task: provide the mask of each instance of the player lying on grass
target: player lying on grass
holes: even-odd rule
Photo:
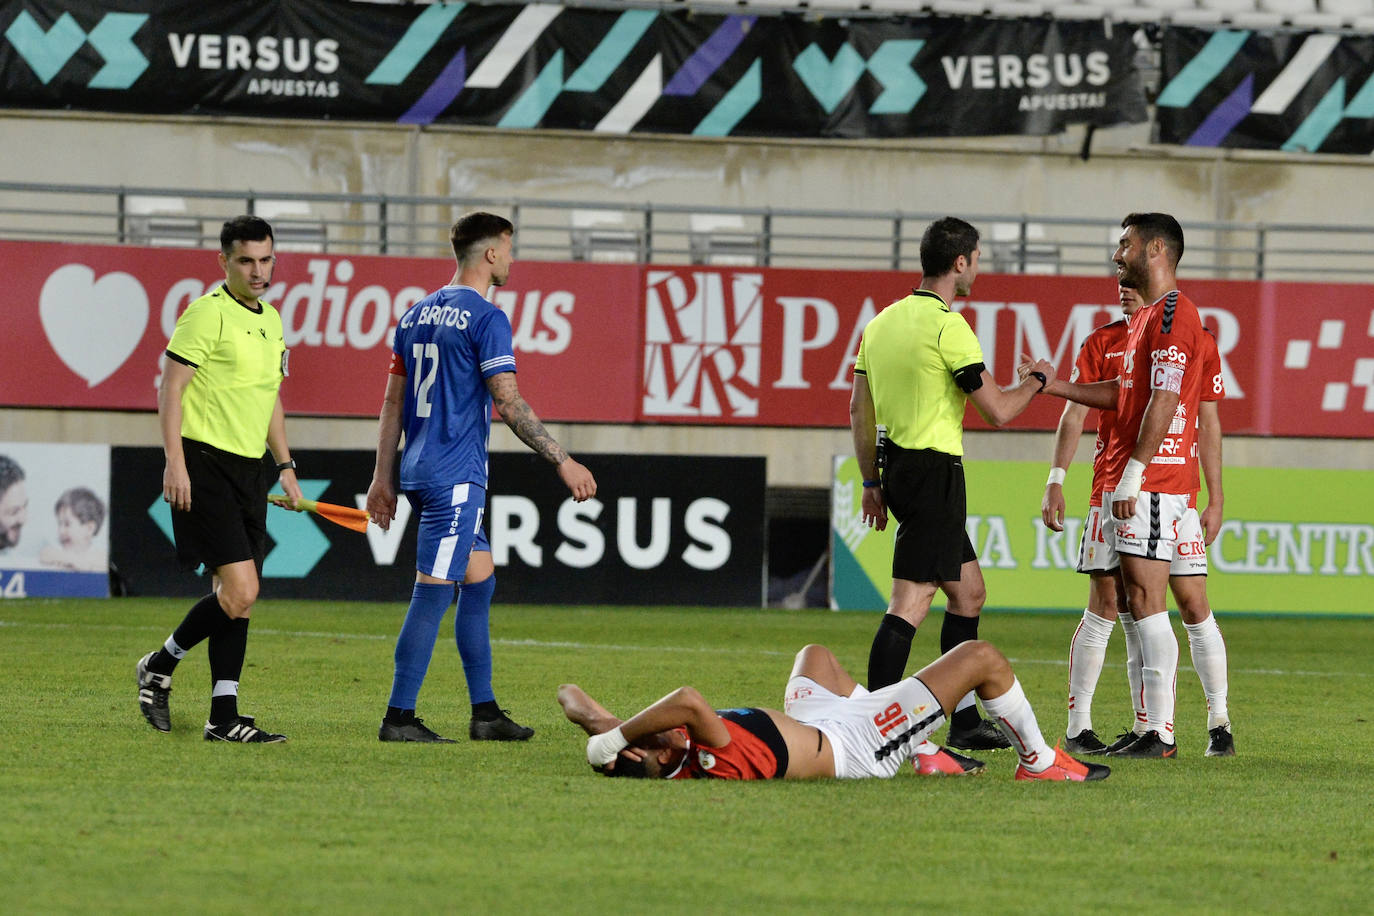
[[[685,685],[627,720],[618,719],[574,683],[561,686],[557,697],[568,719],[588,732],[587,759],[604,775],[647,778],[796,779],[827,777],[856,778],[893,777],[919,744],[946,721],[946,712],[973,689],[1020,756],[1015,780],[1099,780],[1110,774],[1107,766],[1081,762],[1045,743],[1030,706],[1008,660],[990,642],[963,642],[912,676],[871,693],[856,682],[826,647],[809,644],[798,653],[784,695],[784,711],[760,708],[713,709],[696,689]]]

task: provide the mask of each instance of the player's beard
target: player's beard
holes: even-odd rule
[[[1148,281],[1148,273],[1144,255],[1136,261],[1123,260],[1118,268],[1118,284],[1129,289],[1134,289],[1144,294]]]

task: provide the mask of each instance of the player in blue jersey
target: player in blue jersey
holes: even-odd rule
[[[484,297],[488,288],[505,284],[511,270],[513,225],[503,217],[479,211],[462,217],[449,232],[458,267],[451,283],[410,307],[395,331],[392,362],[380,418],[377,457],[366,505],[372,521],[387,530],[397,510],[396,455],[402,431],[406,437],[400,460],[399,484],[419,518],[416,583],[396,648],[392,693],[378,734],[381,741],[453,742],[428,729],[414,712],[443,616],[457,594],[455,633],[472,707],[469,735],[472,740],[527,740],[534,731],[511,720],[497,703],[491,685],[492,667],[488,620],[495,583],[491,550],[481,526],[486,501],[488,445],[492,404],[517,437],[550,462],[577,502],[595,496],[596,484],[590,471],[571,457],[548,432],[517,390],[511,328],[507,316]]]

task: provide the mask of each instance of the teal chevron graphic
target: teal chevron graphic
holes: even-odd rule
[[[1346,107],[1343,117],[1350,118],[1366,119],[1374,118],[1374,75],[1372,75]]]
[[[293,512],[273,508],[268,512],[267,523],[268,534],[276,543],[265,559],[263,570],[263,578],[304,578],[329,549],[330,542],[316,525],[309,514]],[[300,480],[299,484],[305,498],[316,499],[328,488],[329,480]]]
[[[870,114],[905,114],[911,111],[926,92],[926,85],[910,65],[925,44],[925,40],[889,40],[883,42],[867,63],[867,70],[884,86],[884,90],[868,109]]]
[[[569,79],[564,87],[567,91],[594,92],[600,89],[605,82],[639,41],[657,17],[657,12],[650,10],[628,10],[623,13],[592,53]]]
[[[853,88],[866,69],[864,58],[847,43],[841,45],[833,59],[828,59],[814,42],[801,52],[793,62],[795,72],[828,114],[832,113]]]
[[[404,81],[423,57],[432,49],[449,25],[465,6],[464,2],[438,3],[428,6],[411,24],[404,35],[365,80],[366,84],[383,85],[398,85]]]
[[[1297,129],[1281,147],[1282,151],[1295,152],[1317,152],[1330,133],[1341,121],[1345,112],[1345,81],[1342,77],[1337,79],[1331,88],[1322,99],[1312,110]]]
[[[504,128],[535,128],[563,88],[564,53],[561,49],[556,52],[536,78],[505,114],[497,126]]]
[[[148,60],[132,41],[133,36],[149,18],[147,14],[121,13],[108,13],[88,35],[88,41],[105,60],[105,64],[94,76],[88,85],[92,88],[127,90],[149,66]]]
[[[63,13],[45,34],[27,10],[22,10],[5,32],[6,38],[45,85],[55,76],[85,42],[86,34],[69,13]]]
[[[264,560],[263,578],[303,578],[310,572],[329,548],[329,540],[319,529],[308,514],[270,509],[267,518],[267,530],[275,545]],[[168,539],[174,541],[170,506],[159,496],[147,511],[149,515]],[[299,481],[304,498],[317,499],[329,486],[330,480],[305,479]]]
[[[762,92],[761,62],[756,60],[736,85],[729,90],[693,131],[694,136],[727,136],[744,116],[759,102]]]
[[[1249,30],[1218,30],[1213,32],[1204,46],[1193,59],[1188,62],[1160,92],[1156,104],[1161,107],[1188,108],[1204,88],[1212,82],[1239,52],[1251,35]]]

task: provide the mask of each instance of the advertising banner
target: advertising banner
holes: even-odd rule
[[[864,326],[878,311],[907,293],[914,278],[906,273],[522,261],[492,297],[511,319],[520,390],[542,418],[551,421],[811,427],[847,427],[853,361]],[[223,279],[212,251],[0,241],[0,264],[24,266],[7,272],[8,333],[0,344],[0,406],[155,410],[161,357],[178,315],[190,301]],[[1182,284],[1217,340],[1228,397],[1219,406],[1224,431],[1233,435],[1374,437],[1374,285],[1187,280]],[[268,297],[282,313],[291,373],[282,386],[283,403],[290,415],[375,416],[381,401],[395,323],[408,306],[452,277],[453,264],[444,259],[282,253]],[[994,379],[1010,385],[1022,356],[1047,357],[1067,375],[1080,345],[1093,329],[1119,316],[1114,280],[1106,277],[983,275],[970,298],[951,305],[971,323]],[[1040,396],[1011,427],[1053,430],[1064,402]],[[988,428],[970,406],[966,428]]]
[[[0,442],[0,597],[104,597],[109,595],[110,503],[110,448],[105,445],[80,445],[49,443]]]
[[[1156,103],[1160,142],[1197,146],[1369,155],[1374,149],[1374,35],[1331,32],[1310,33],[1169,27],[1163,31],[1161,89]]]
[[[581,456],[601,483],[598,498],[575,504],[548,463],[533,454],[493,453],[485,524],[499,578],[498,603],[762,605],[765,459],[608,455]],[[416,520],[403,496],[389,532],[370,525],[363,535],[310,515],[270,507],[267,516],[270,549],[263,567],[265,597],[407,602],[414,576]],[[161,498],[163,456],[160,448],[113,448],[112,557],[130,594],[191,596],[205,592],[205,580],[177,567],[169,509]],[[305,497],[363,508],[375,456],[365,451],[293,450]]]
[[[0,241],[0,264],[24,266],[11,272],[6,302],[11,321],[0,361],[0,403],[15,406],[51,406],[154,410],[162,356],[179,314],[190,302],[225,279],[213,251],[9,242]],[[281,253],[266,300],[278,307],[290,356],[290,375],[282,385],[282,402],[290,414],[376,416],[382,401],[395,323],[409,306],[452,279],[455,264],[445,259]],[[492,298],[510,317],[521,392],[545,419],[631,422],[637,402],[632,384],[640,346],[636,316],[639,274],[635,265],[521,262]]]
[[[592,9],[549,4],[386,4],[288,0],[267,4],[241,0],[209,4],[174,0],[5,0],[0,3],[0,103],[10,107],[367,120],[629,133],[635,131],[722,136],[879,137],[1051,134],[1074,122],[1104,125],[1145,121],[1147,114],[1131,31],[1099,21],[955,18],[838,18],[709,14],[698,10]]]
[[[1374,527],[1367,508],[1374,503],[1374,481],[1367,472],[1226,467],[1226,517],[1219,535],[1209,549],[1208,597],[1219,616],[1227,612],[1370,615],[1369,597],[1374,586]],[[1064,533],[1053,533],[1042,524],[1039,510],[1048,462],[973,462],[965,463],[968,498],[967,530],[979,557],[988,592],[987,607],[1000,610],[1079,609],[1087,599],[1088,580],[1074,570],[1092,474],[1087,463],[1071,468],[1065,486],[1067,510]],[[891,594],[891,565],[895,520],[881,533],[862,526],[857,462],[852,458],[837,458],[832,504],[832,607],[844,610],[883,610]],[[1205,490],[1198,505],[1206,506]]]

